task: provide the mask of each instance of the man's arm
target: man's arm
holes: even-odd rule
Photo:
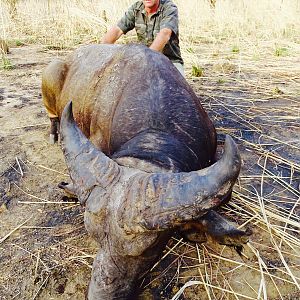
[[[113,44],[123,35],[123,31],[117,26],[116,25],[112,27],[108,30],[108,31],[104,36],[102,39],[101,43],[106,44]]]
[[[117,24],[109,29],[102,39],[101,43],[108,44],[114,44],[121,36],[134,28],[135,24],[135,11],[136,3],[129,7],[129,8],[122,18]]]
[[[157,35],[153,42],[150,46],[149,48],[156,51],[162,52],[163,49],[170,39],[172,34],[172,30],[168,28],[164,28],[160,30],[160,31]]]
[[[178,10],[175,4],[173,3],[172,3],[168,5],[163,13],[163,17],[160,23],[160,31],[157,35],[150,47],[153,51],[154,50],[162,52],[165,46],[171,38],[172,34],[178,35]]]

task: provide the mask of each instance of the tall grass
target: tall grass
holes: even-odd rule
[[[179,9],[181,38],[184,45],[197,42],[221,40],[230,38],[259,40],[282,39],[287,39],[292,42],[300,42],[300,0],[218,0],[214,9],[208,0],[174,0]],[[112,1],[102,0],[19,0],[16,4],[16,10],[13,18],[10,13],[9,1],[0,0],[0,37],[10,40],[21,40],[27,43],[38,43],[65,46],[71,46],[89,41],[99,41],[108,26],[115,24],[134,0],[116,0]]]
[[[234,37],[245,37],[249,36],[261,39],[280,38],[298,38],[300,26],[300,21],[298,17],[300,10],[300,1],[266,0],[253,0],[249,1],[237,0],[217,0],[215,9],[211,8],[208,2],[204,1],[186,0],[184,1],[177,1],[181,17],[183,28],[187,28],[189,32],[196,36],[200,34],[209,37],[219,38]]]

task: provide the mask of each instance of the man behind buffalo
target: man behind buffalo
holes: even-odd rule
[[[139,42],[143,43],[151,49],[161,52],[171,60],[180,73],[184,76],[183,60],[182,59],[179,45],[178,12],[176,5],[170,0],[144,0],[135,2],[127,11],[121,20],[115,26],[111,27],[102,39],[102,43],[111,44],[115,43],[122,35],[135,28]]]

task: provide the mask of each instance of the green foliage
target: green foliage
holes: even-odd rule
[[[233,45],[232,52],[235,53],[239,53],[240,51],[239,47],[235,45],[234,47]]]
[[[218,84],[223,84],[227,81],[223,78],[219,78],[217,81]]]
[[[18,40],[16,40],[15,43],[17,47],[24,46],[25,45],[22,41]]]
[[[194,49],[191,47],[189,48],[188,48],[185,50],[189,53],[195,53]]]
[[[276,47],[275,52],[275,56],[279,56],[277,57],[283,56],[287,56],[288,54],[288,48],[284,47]]]
[[[1,61],[1,68],[5,70],[12,70],[14,67],[10,60],[5,56],[3,54]]]
[[[284,92],[280,89],[277,87],[275,87],[274,89],[273,87],[272,94],[279,95],[284,94]]]
[[[204,70],[203,68],[197,65],[193,65],[192,68],[192,76],[195,77],[199,77],[203,76]]]

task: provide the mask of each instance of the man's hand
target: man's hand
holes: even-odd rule
[[[149,48],[156,51],[162,52],[163,49],[170,39],[172,34],[172,30],[168,28],[163,28],[157,35],[153,42]]]
[[[120,38],[123,33],[123,31],[117,26],[112,26],[104,36],[102,39],[101,43],[106,44],[113,44]]]

